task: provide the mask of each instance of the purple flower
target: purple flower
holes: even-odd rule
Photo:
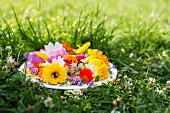
[[[36,77],[38,74],[38,68],[34,67],[30,69],[31,74],[35,75]]]
[[[83,80],[79,80],[77,84],[79,86],[81,86],[83,82]]]
[[[94,83],[95,82],[90,82],[89,81],[88,86],[92,86]]]
[[[72,84],[73,85],[77,85],[79,80],[80,80],[80,77],[78,76],[69,76],[67,79],[68,82],[69,80]]]

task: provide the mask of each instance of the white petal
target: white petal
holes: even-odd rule
[[[55,46],[50,42],[49,41],[48,45],[43,46],[45,47],[45,51],[49,53],[51,52],[49,51],[55,50]]]
[[[63,58],[59,57],[57,58],[59,59],[54,58],[52,61],[52,63],[57,63],[61,65],[62,66],[64,66],[65,62],[64,63]]]
[[[55,43],[55,48],[56,50],[62,48],[63,47],[62,44],[61,44],[58,42]]]

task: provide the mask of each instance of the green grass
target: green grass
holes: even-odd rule
[[[86,112],[107,113],[113,110],[123,113],[143,113],[147,112],[158,113],[170,113],[170,91],[166,87],[166,83],[170,78],[170,18],[169,14],[170,10],[169,6],[170,2],[169,0],[130,0],[126,1],[122,0],[82,0],[84,1],[74,0],[71,1],[67,0],[58,1],[54,0],[41,0],[37,1],[31,0],[26,1],[16,0],[2,0],[0,3],[0,46],[3,50],[0,51],[0,112],[33,112],[50,112],[48,113],[59,112],[68,113],[73,112],[77,113]],[[88,88],[87,90],[83,90],[83,95],[76,99],[74,95],[68,91],[47,89],[29,81],[25,82],[25,75],[17,71],[18,65],[7,72],[1,69],[3,66],[7,66],[7,57],[12,56],[18,62],[21,64],[26,61],[23,57],[23,53],[31,51],[38,50],[50,41],[52,42],[59,41],[67,41],[71,46],[75,48],[79,45],[88,41],[92,43],[91,48],[97,48],[105,53],[109,57],[109,61],[115,64],[119,72],[119,76],[116,81],[111,82],[95,88]],[[44,101],[49,96],[53,98],[54,108],[45,108]],[[157,79],[153,85],[148,85],[148,80],[151,77]],[[122,102],[116,106],[113,102],[118,98],[121,98]],[[11,46],[12,50],[5,50],[6,46]],[[162,90],[164,93],[160,95],[159,90]],[[133,85],[128,85],[129,81]]]

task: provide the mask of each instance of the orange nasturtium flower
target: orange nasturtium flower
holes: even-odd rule
[[[67,52],[72,53],[74,53],[74,51],[70,45],[66,42],[63,42],[61,43],[63,46],[67,51]]]
[[[78,61],[74,55],[65,55],[64,58],[65,58],[64,61],[66,62],[65,65],[66,66],[70,67],[70,64],[73,63],[78,63]]]

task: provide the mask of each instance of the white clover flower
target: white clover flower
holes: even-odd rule
[[[154,83],[155,83],[156,79],[152,77],[150,77],[148,81]]]
[[[129,56],[131,58],[135,55],[132,53],[130,53]]]
[[[49,97],[44,101],[45,107],[48,107],[53,108],[54,106],[53,102],[51,97]]]
[[[158,90],[158,92],[160,95],[164,95],[164,91],[162,90]]]
[[[125,54],[125,49],[123,48],[122,47],[121,52]]]
[[[131,63],[130,66],[135,66],[134,63]]]
[[[7,63],[10,64],[14,63],[15,62],[13,58],[12,60],[12,56],[11,56],[7,58]]]
[[[162,56],[168,57],[167,56],[165,49],[164,51],[163,49]]]
[[[111,113],[120,113],[120,111],[118,111],[112,110]]]
[[[6,46],[5,50],[11,50],[11,46]]]
[[[82,91],[79,89],[75,89],[70,92],[74,95],[81,95],[79,96],[83,95]]]
[[[152,77],[151,76],[148,80],[148,85],[152,85],[150,86],[155,85],[156,79]]]
[[[170,87],[170,81],[167,81],[166,86],[166,87],[169,91]]]
[[[165,82],[168,84],[166,85],[170,85],[170,81]]]
[[[8,68],[8,66],[4,66],[3,65],[2,70],[7,70]]]

